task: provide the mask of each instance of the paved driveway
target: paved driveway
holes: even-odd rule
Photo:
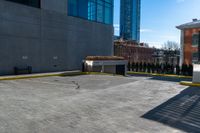
[[[198,88],[189,88],[180,85],[176,82],[165,80],[153,79],[149,77],[120,77],[93,75],[84,75],[86,76],[64,77],[55,77],[7,81],[0,81],[0,133],[155,133],[159,132],[166,133],[194,131],[200,129],[198,125],[200,121],[195,120],[192,126],[186,123],[182,123],[182,119],[186,109],[191,107],[191,105],[199,100],[198,94],[200,94]],[[188,96],[187,90],[192,90]],[[196,103],[195,107],[198,107],[198,103]],[[189,126],[185,130],[184,126]]]

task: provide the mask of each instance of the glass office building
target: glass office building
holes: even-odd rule
[[[108,24],[113,24],[113,0],[68,0],[68,15],[82,18],[93,21]]]
[[[125,39],[128,40],[133,40],[139,42],[140,40],[140,12],[141,0],[121,0],[120,4],[120,36]]]

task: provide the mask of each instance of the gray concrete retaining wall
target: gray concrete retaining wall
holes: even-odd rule
[[[67,16],[67,13],[60,13],[66,8],[64,7],[57,12],[57,7],[50,11],[48,5],[41,5],[47,7],[44,9],[40,9],[31,7],[2,0],[0,0],[0,75],[13,74],[13,67],[18,66],[16,67],[33,66],[33,72],[48,72],[55,71],[74,70],[81,69],[81,62],[86,56],[97,55],[112,55],[113,45],[113,26],[92,22],[85,20],[73,17]],[[67,1],[61,0],[65,3]]]

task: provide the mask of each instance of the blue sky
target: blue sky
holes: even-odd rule
[[[192,21],[193,17],[194,18],[200,19],[200,0],[141,0],[141,42],[145,42],[150,44],[150,46],[161,47],[163,43],[169,40],[170,41],[175,41],[179,43],[180,41],[180,32],[179,30],[175,28],[175,26],[188,22]],[[118,35],[119,33],[119,10],[120,0],[114,0],[115,2],[114,15],[114,20],[115,34]]]

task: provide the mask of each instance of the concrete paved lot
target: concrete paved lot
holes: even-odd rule
[[[200,93],[198,88],[189,88],[180,85],[176,82],[168,81],[164,79],[162,80],[145,77],[120,77],[93,75],[85,75],[87,76],[65,77],[55,77],[9,81],[0,81],[0,133],[155,133],[159,132],[166,133],[193,132],[200,130],[200,121],[194,119],[200,116],[198,112],[195,116],[191,116],[190,111],[196,107],[200,106],[198,102]],[[188,116],[186,120],[182,119]],[[190,89],[188,94],[187,89]],[[189,118],[194,117],[193,119]]]

